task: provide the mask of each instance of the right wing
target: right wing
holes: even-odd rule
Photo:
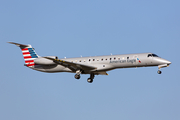
[[[67,61],[56,59],[48,57],[43,57],[45,58],[53,61],[58,64],[63,65],[61,66],[67,67],[73,71],[76,72],[78,70],[90,70],[88,71],[92,70],[97,69],[96,67],[87,65],[80,64]]]

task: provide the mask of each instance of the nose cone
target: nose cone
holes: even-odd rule
[[[171,62],[165,59],[159,58],[154,59],[160,64],[165,64],[170,65],[171,63]]]
[[[166,64],[170,65],[172,63],[170,61],[166,60]]]
[[[171,63],[171,62],[165,59],[161,59],[160,62],[164,64],[170,65]]]

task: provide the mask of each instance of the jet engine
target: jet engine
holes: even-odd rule
[[[51,60],[47,59],[43,57],[40,57],[34,60],[35,65],[36,64],[43,65],[52,65],[57,64]],[[47,57],[55,59],[58,59],[58,57],[56,56],[44,56]]]

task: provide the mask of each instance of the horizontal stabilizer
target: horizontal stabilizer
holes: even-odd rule
[[[17,43],[11,42],[9,42],[7,43],[14,44],[19,47],[23,48],[24,47],[28,47],[28,45],[25,45]]]

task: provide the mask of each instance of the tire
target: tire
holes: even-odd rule
[[[76,78],[74,79],[80,79],[80,75],[75,74],[77,75],[73,76]]]
[[[89,78],[88,77],[87,82],[92,83],[93,81],[93,79]]]
[[[162,73],[159,69],[157,73],[160,74]]]

